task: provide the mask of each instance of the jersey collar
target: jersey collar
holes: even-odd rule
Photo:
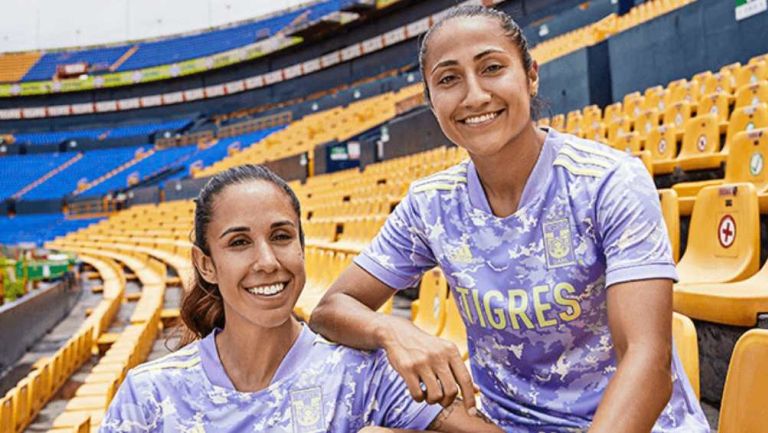
[[[522,193],[518,209],[513,215],[528,205],[543,193],[546,187],[553,163],[556,156],[555,142],[561,139],[559,134],[553,128],[548,128],[546,137],[536,163],[527,181]],[[470,201],[473,207],[489,214],[493,215],[491,208],[474,165],[470,158],[467,171],[468,192]]]
[[[232,390],[236,390],[230,379],[227,375],[221,362],[215,343],[215,335],[222,331],[218,327],[200,342],[200,348],[201,364],[203,369],[209,380],[213,385]],[[270,385],[277,383],[297,370],[301,363],[305,362],[308,351],[312,346],[316,336],[307,326],[302,325],[302,329],[298,337],[291,348],[286,355],[275,373]]]

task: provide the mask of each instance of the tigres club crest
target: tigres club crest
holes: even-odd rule
[[[326,430],[324,424],[322,391],[320,387],[316,387],[301,390],[291,391],[290,396],[294,433],[310,433],[323,432]]]
[[[570,227],[569,219],[567,218],[543,223],[543,229],[545,248],[545,252],[548,268],[556,268],[575,264],[575,258],[572,246],[572,237]]]

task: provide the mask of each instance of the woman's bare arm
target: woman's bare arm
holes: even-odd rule
[[[464,397],[465,409],[474,414],[475,409],[474,384],[455,344],[424,332],[407,320],[389,315],[380,314],[375,311],[395,293],[393,289],[387,286],[355,264],[351,264],[337,279],[314,310],[310,319],[310,327],[327,338],[352,347],[369,350],[383,348],[392,366],[403,378],[413,398],[417,401],[425,401],[449,407],[460,392]],[[421,382],[426,388],[426,393],[421,390]]]

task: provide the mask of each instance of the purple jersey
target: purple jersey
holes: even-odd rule
[[[256,392],[240,392],[235,389],[225,372],[216,349],[214,338],[216,332],[169,355],[131,370],[112,402],[101,426],[100,432],[278,432],[303,433],[326,432],[356,432],[364,426],[373,425],[407,429],[425,429],[443,409],[438,405],[432,406],[412,400],[404,382],[389,364],[384,351],[364,352],[331,343],[314,334],[306,325],[276,372],[271,384],[266,389]]]
[[[443,270],[467,328],[472,375],[482,390],[484,410],[506,430],[534,432],[586,432],[617,364],[607,320],[606,293],[611,284],[653,278],[677,279],[655,186],[638,159],[604,146],[550,129],[538,160],[524,188],[518,210],[504,219],[494,216],[471,160],[416,182],[366,251],[355,262],[387,285],[399,290],[416,284],[423,272],[437,265]],[[707,421],[673,350],[673,396],[652,431],[690,433],[709,432]]]

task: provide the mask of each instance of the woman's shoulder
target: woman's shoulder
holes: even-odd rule
[[[556,133],[557,140],[555,140],[554,149],[555,154],[553,165],[567,174],[571,177],[590,179],[598,182],[614,172],[628,166],[642,166],[639,159],[628,153],[613,148],[603,143],[565,133]]]
[[[200,349],[200,341],[195,341],[174,352],[154,360],[141,364],[129,371],[128,376],[135,382],[139,383],[147,381],[157,384],[164,376],[169,377],[187,374],[192,370],[198,368],[201,362]]]
[[[467,184],[467,177],[468,173],[469,159],[464,160],[464,161],[425,177],[418,179],[412,183],[409,189],[409,195],[432,191],[438,191],[447,192],[456,190],[457,187]]]

